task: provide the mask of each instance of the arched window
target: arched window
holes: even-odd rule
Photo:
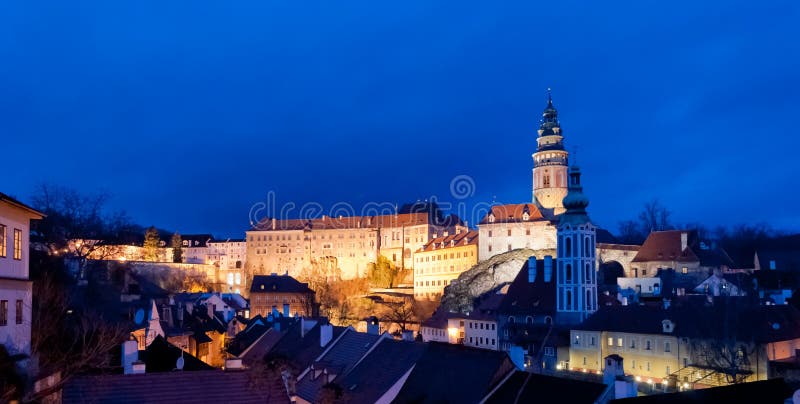
[[[566,293],[566,310],[572,310],[573,305],[572,304],[572,292],[569,290],[567,290]]]
[[[568,235],[565,239],[565,257],[571,257],[572,255],[572,238]]]
[[[508,323],[511,324],[515,323],[515,321],[514,317],[510,316],[508,320]]]
[[[586,236],[584,240],[584,256],[588,257],[591,256],[590,245],[590,237]]]
[[[552,323],[552,317],[550,316],[546,316],[545,319],[545,324],[547,325],[551,325]]]
[[[572,282],[572,268],[571,264],[566,264],[565,267],[565,281],[569,283],[570,282]]]
[[[591,266],[588,262],[585,267],[585,279],[587,283],[591,283],[592,279],[591,268]]]
[[[526,319],[526,324],[531,325],[532,325],[534,321],[533,317],[529,316],[527,316]]]

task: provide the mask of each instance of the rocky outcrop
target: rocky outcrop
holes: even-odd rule
[[[458,278],[445,288],[441,301],[440,310],[451,312],[457,312],[464,313],[472,311],[475,298],[489,291],[494,290],[504,284],[512,282],[530,256],[542,257],[546,255],[555,255],[553,251],[536,251],[529,249],[519,249],[496,255],[479,263],[470,269],[462,273]]]

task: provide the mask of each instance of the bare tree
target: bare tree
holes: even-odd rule
[[[640,224],[645,232],[669,230],[673,227],[670,222],[671,212],[658,201],[655,199],[646,203],[641,213],[640,211],[639,218]]]
[[[386,321],[396,324],[400,329],[401,333],[406,331],[409,325],[415,323],[417,318],[412,298],[403,298],[398,301],[386,301],[383,303],[387,309],[384,316]]]
[[[110,322],[94,311],[74,311],[70,307],[70,301],[63,284],[56,282],[51,275],[45,275],[34,284],[32,315],[32,355],[38,361],[38,368],[61,373],[60,381],[56,387],[60,387],[74,375],[87,371],[102,371],[111,369],[111,354],[129,335],[128,330],[121,324]]]

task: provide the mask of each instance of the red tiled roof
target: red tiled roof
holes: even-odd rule
[[[491,210],[480,222],[480,224],[485,224],[490,223],[489,219],[490,215],[494,215],[494,223],[520,222],[524,221],[524,215],[527,210],[529,216],[528,221],[544,220],[544,217],[537,207],[533,204],[507,204],[505,205],[494,205]]]
[[[420,251],[432,251],[437,249],[471,245],[478,245],[478,231],[470,231],[468,232],[463,232],[456,234],[446,236],[438,237],[430,241],[422,247]]]
[[[635,257],[632,262],[663,261],[667,261],[690,262],[699,260],[691,246],[697,242],[697,235],[696,231],[686,231],[673,230],[669,231],[658,231],[650,233]],[[682,233],[687,233],[687,248],[682,251],[681,238]]]
[[[310,219],[274,219],[274,230],[302,230],[306,228],[313,229],[342,229],[365,228],[381,228],[432,224],[433,222],[427,213],[410,213],[405,214],[374,216],[344,216],[334,217],[324,216],[320,218]],[[273,230],[273,219],[266,218],[254,226],[254,230]]]

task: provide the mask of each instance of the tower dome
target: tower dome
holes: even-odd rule
[[[569,182],[567,195],[563,199],[562,204],[566,210],[561,216],[560,223],[570,223],[575,224],[582,223],[586,223],[590,221],[586,209],[589,204],[589,199],[583,192],[582,186],[579,179],[581,175],[579,166],[572,165],[569,170]]]

